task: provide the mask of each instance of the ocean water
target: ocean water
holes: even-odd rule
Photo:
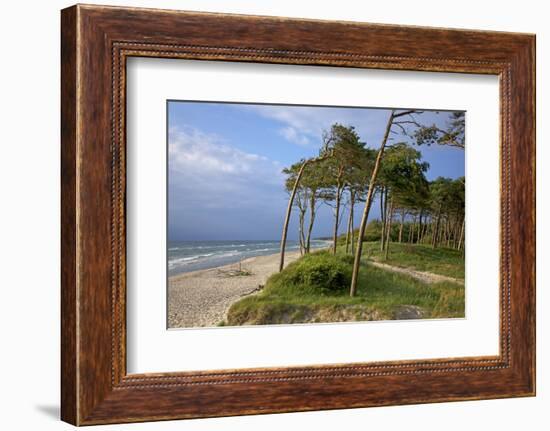
[[[251,257],[274,254],[279,252],[280,248],[280,241],[259,240],[257,241],[173,241],[168,243],[168,275],[173,275],[203,269],[207,269],[238,262]],[[324,240],[311,240],[311,248],[319,248],[328,247],[332,242]],[[290,251],[299,250],[299,243],[296,241],[287,241],[286,248],[286,252]]]

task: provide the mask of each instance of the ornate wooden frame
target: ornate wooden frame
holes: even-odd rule
[[[61,419],[76,425],[359,407],[535,395],[535,35],[263,17],[78,5],[62,11],[61,43],[62,47],[62,183],[62,376]],[[500,355],[493,357],[470,357],[433,360],[345,364],[320,366],[128,375],[125,364],[125,66],[127,57],[136,56],[272,63],[493,74],[500,76],[501,136],[501,332]]]

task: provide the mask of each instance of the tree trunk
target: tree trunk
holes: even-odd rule
[[[417,238],[416,242],[419,243],[420,243],[422,231],[423,230],[422,221],[423,210],[421,208],[419,215],[419,221]],[[414,240],[413,241],[414,243]]]
[[[453,235],[453,247],[454,249],[458,249],[458,241],[459,241],[461,225],[460,220],[461,218],[459,213],[457,212],[456,218],[455,221],[455,225]]]
[[[450,247],[451,231],[451,221],[449,215],[447,218],[446,226],[445,224],[446,236],[446,247],[448,248]]]
[[[402,241],[403,229],[404,225],[405,215],[405,209],[402,209],[401,216],[401,220],[399,232],[398,241],[400,244]]]
[[[310,251],[311,236],[314,223],[316,214],[315,205],[315,196],[316,190],[312,190],[311,195],[309,201],[310,217],[307,235],[306,238],[306,253],[309,253]]]
[[[458,234],[458,227],[457,229],[458,221],[458,216],[451,221],[451,239],[449,242],[449,246],[452,248],[456,248],[456,238]]]
[[[391,114],[388,120],[384,136],[381,143],[375,163],[372,173],[367,194],[364,208],[358,234],[357,244],[352,273],[352,279],[350,289],[350,296],[355,296],[357,288],[358,275],[359,271],[360,261],[362,253],[362,246],[364,234],[370,209],[371,202],[376,180],[385,148],[389,135],[394,118],[395,112],[392,110]]]
[[[352,214],[350,215],[351,223],[351,234],[350,253],[353,257],[354,251],[354,223],[353,219],[354,203],[351,208],[351,210]]]
[[[305,160],[302,165],[300,169],[296,178],[294,186],[290,196],[287,208],[283,229],[280,250],[280,256],[279,273],[283,270],[284,265],[284,261],[286,242],[289,222],[294,199],[299,185],[300,180],[306,167],[310,160]]]
[[[338,229],[339,223],[340,203],[342,191],[342,187],[341,186],[338,182],[336,197],[335,220],[333,235],[333,247],[332,252],[334,256],[336,253],[337,245]]]
[[[420,242],[423,243],[425,242],[425,238],[429,230],[430,225],[431,221],[431,217],[429,214],[428,217],[425,221],[421,234]]]
[[[386,239],[385,252],[384,259],[387,260],[389,255],[389,251],[391,236],[391,229],[393,214],[393,198],[390,198],[389,211],[388,217],[387,220],[387,230]]]
[[[346,244],[345,253],[348,254],[350,246],[350,238],[351,240],[351,247],[353,250],[353,223],[354,201],[354,194],[353,190],[350,190],[350,209],[348,221],[346,240]]]
[[[299,235],[300,249],[300,253],[301,255],[305,254],[305,232],[304,228],[305,216],[305,210],[300,208],[299,211]]]
[[[458,250],[461,250],[463,246],[464,242],[465,226],[465,216],[464,216],[462,225],[460,233],[459,243],[458,244]]]
[[[413,221],[412,225],[409,225],[409,236],[408,240],[409,244],[412,244],[414,241],[415,234],[417,223],[417,215],[414,215]]]
[[[437,242],[439,234],[440,223],[441,213],[441,205],[440,203],[438,210],[436,221],[433,229],[432,242],[432,248],[436,248],[437,246]]]
[[[381,189],[381,193],[380,197],[381,201],[381,215],[382,223],[380,243],[380,251],[384,251],[385,238],[385,234],[387,225],[387,190],[385,187]]]

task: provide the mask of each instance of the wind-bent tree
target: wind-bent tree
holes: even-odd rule
[[[309,253],[311,245],[311,237],[319,203],[324,198],[324,187],[326,183],[326,167],[325,169],[326,160],[322,160],[310,166],[302,180],[303,185],[309,190],[309,198],[308,202],[309,220],[305,240],[305,253]]]
[[[298,234],[299,238],[300,252],[302,255],[305,253],[306,245],[305,229],[304,228],[306,212],[307,212],[309,204],[311,191],[308,187],[303,184],[307,176],[307,172],[305,172],[305,168],[302,170],[303,163],[296,163],[288,168],[283,168],[283,173],[287,175],[287,178],[285,182],[285,187],[290,194],[294,191],[294,187],[297,183],[296,180],[301,171],[302,177],[302,181],[300,181],[296,187],[294,199],[293,203],[298,212]]]
[[[395,210],[401,210],[402,214],[399,232],[399,240],[401,243],[405,216],[406,212],[416,206],[421,205],[423,200],[427,198],[428,183],[425,177],[425,173],[429,166],[427,162],[421,162],[421,153],[405,143],[397,143],[388,148],[381,169],[380,175],[380,180],[384,185],[389,197],[389,212],[384,216],[387,221],[387,226],[385,231],[385,235],[380,239],[385,243],[384,247],[386,260],[389,254],[389,247],[391,239],[391,226]]]
[[[366,198],[358,235],[356,251],[354,258],[354,263],[352,273],[352,279],[350,289],[350,296],[354,297],[356,293],[360,262],[362,253],[362,244],[373,195],[377,182],[377,178],[386,145],[387,145],[391,133],[398,133],[391,129],[395,127],[399,129],[405,130],[409,121],[402,118],[410,117],[414,114],[422,113],[421,111],[413,110],[394,110],[390,112],[383,137],[379,147],[376,159],[370,178],[369,186]]]
[[[354,210],[356,203],[363,201],[368,181],[369,175],[372,171],[376,155],[375,151],[365,147],[358,155],[347,176],[347,184],[346,188],[348,192],[348,203],[349,208],[345,248],[345,254],[349,252],[354,253]]]
[[[300,242],[300,249],[302,254],[306,254],[310,252],[311,240],[311,236],[319,205],[319,201],[326,198],[325,193],[327,178],[326,160],[322,159],[313,164],[309,164],[303,173],[300,182],[295,198],[295,205],[298,209],[299,223],[298,227]],[[295,182],[297,173],[302,165],[298,163],[284,169],[283,173],[287,174],[286,187],[289,194],[292,189]],[[306,215],[309,214],[309,219],[306,227]]]
[[[360,142],[359,137],[352,125],[348,127],[335,123],[331,128],[329,132],[325,134],[325,140],[332,151],[332,156],[325,164],[327,175],[331,179],[328,185],[330,190],[326,195],[334,201],[334,217],[333,240],[332,251],[335,255],[337,246],[338,231],[340,220],[342,197],[346,184],[350,183],[350,178],[353,174],[354,170],[358,167],[359,162],[364,156],[364,143]]]
[[[439,178],[431,184],[432,204],[432,212],[435,205],[435,224],[432,224],[432,232],[431,243],[434,248],[441,244],[443,239],[446,246],[452,246],[460,250],[463,246],[463,239],[465,223],[464,208],[464,189],[465,181],[463,177],[455,181]],[[430,126],[422,126],[413,117],[410,122],[418,127],[411,136],[417,145],[430,145],[434,144],[454,147],[465,150],[465,112],[451,112],[445,128],[440,128],[434,124]],[[454,213],[450,214],[443,205],[451,206]],[[444,185],[440,184],[445,180],[449,181]]]
[[[464,177],[453,180],[449,178],[438,177],[437,179],[430,183],[430,198],[432,215],[431,238],[432,248],[443,246],[460,249],[463,245],[464,226],[465,222],[464,205]]]
[[[387,220],[386,217],[388,205],[387,206],[388,201],[387,197],[387,189],[384,184],[380,184],[378,188],[379,192],[380,209],[381,219],[380,251],[384,251],[385,242],[384,240],[386,229],[386,224]]]
[[[280,249],[280,257],[279,272],[283,271],[286,244],[288,229],[292,208],[294,203],[294,199],[299,188],[301,179],[308,165],[313,165],[328,159],[328,158],[332,157],[333,151],[328,146],[325,141],[318,157],[303,159],[299,162],[299,168],[295,176],[294,184],[293,184],[288,203],[283,228]]]
[[[440,128],[434,124],[430,126],[424,126],[419,123],[413,118],[410,120],[410,124],[417,126],[417,128],[412,135],[417,145],[430,145],[434,144],[451,146],[463,149],[465,148],[465,112],[452,112],[449,116],[447,127],[443,128]]]
[[[390,196],[389,210],[389,214],[387,216],[387,228],[385,240],[385,250],[384,259],[387,260],[389,255],[390,242],[391,238],[391,230],[393,217],[394,205],[394,197]]]

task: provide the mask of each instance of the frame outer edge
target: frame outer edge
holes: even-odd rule
[[[61,402],[60,419],[76,426],[79,422],[78,353],[78,333],[77,316],[78,312],[77,283],[77,210],[78,200],[77,171],[77,148],[78,62],[78,5],[61,10],[61,175],[61,337]]]
[[[536,350],[537,343],[536,339],[536,243],[537,239],[536,234],[536,139],[536,35],[532,35],[528,41],[527,63],[530,68],[530,74],[526,80],[530,88],[529,101],[531,109],[531,117],[529,142],[531,149],[530,170],[531,168],[530,176],[532,183],[532,190],[529,197],[532,206],[531,210],[532,236],[533,243],[532,248],[532,260],[531,277],[532,277],[529,296],[531,300],[530,333],[530,341],[531,345],[530,354],[530,391],[529,395],[536,396],[537,387],[536,382],[537,375]]]
[[[536,173],[535,169],[536,143],[535,128],[536,124],[535,111],[536,91],[535,75],[536,71],[535,36],[530,34],[515,52],[511,62],[511,71],[513,84],[512,91],[513,106],[511,116],[512,153],[511,184],[513,192],[511,206],[511,222],[516,228],[516,238],[512,239],[511,259],[512,296],[515,297],[512,303],[513,327],[513,340],[515,344],[511,358],[516,380],[522,396],[536,396],[536,237]]]
[[[533,119],[532,138],[533,153],[531,162],[532,166],[532,176],[534,183],[532,195],[533,210],[532,211],[532,220],[534,227],[534,254],[533,269],[533,290],[532,297],[533,305],[532,330],[533,353],[532,360],[532,377],[533,381],[532,390],[532,395],[536,397],[537,387],[536,378],[537,380],[536,348],[537,344],[536,339],[536,271],[537,264],[536,257],[536,243],[537,239],[536,234],[536,157],[537,150],[536,143],[536,87],[536,35],[533,35],[530,45],[530,54],[532,61],[532,74],[531,78],[533,85],[532,89],[533,93],[531,98]]]
[[[62,322],[61,330],[62,342],[62,403],[61,415],[63,420],[74,425],[144,421],[155,420],[312,410],[479,399],[532,395],[534,391],[534,300],[534,216],[534,117],[529,117],[534,111],[534,81],[518,86],[526,113],[519,116],[520,129],[532,127],[521,141],[527,148],[517,161],[521,168],[533,169],[518,182],[527,188],[511,207],[518,205],[530,213],[522,231],[525,244],[518,248],[526,253],[520,272],[527,275],[519,295],[514,295],[519,305],[526,305],[514,338],[519,342],[521,334],[527,334],[519,344],[528,351],[514,356],[515,374],[498,372],[494,377],[505,377],[511,386],[508,392],[480,378],[477,391],[427,399],[416,395],[382,402],[378,400],[342,403],[334,401],[323,380],[313,381],[307,385],[318,395],[307,403],[295,408],[280,404],[269,407],[250,405],[214,407],[203,415],[204,403],[228,400],[244,390],[254,389],[254,382],[236,382],[206,391],[209,385],[190,388],[122,388],[117,378],[107,378],[106,367],[113,364],[113,355],[97,348],[107,347],[107,330],[113,323],[103,319],[97,327],[88,328],[97,313],[102,316],[113,303],[106,295],[104,270],[100,283],[95,273],[90,273],[89,257],[96,258],[96,243],[91,241],[89,235],[96,227],[90,223],[90,216],[95,214],[87,203],[94,182],[105,185],[102,178],[91,174],[90,163],[98,163],[104,168],[105,158],[97,152],[106,150],[104,131],[95,132],[88,124],[94,113],[105,121],[108,110],[101,88],[85,78],[92,72],[99,72],[98,80],[106,79],[107,65],[90,61],[89,42],[106,58],[106,50],[119,35],[131,30],[120,25],[130,17],[121,11],[132,11],[131,18],[149,11],[145,9],[111,9],[105,22],[98,14],[102,7],[77,5],[62,11],[62,93],[61,174],[62,208],[62,290],[61,294]],[[516,60],[515,66],[523,73],[523,80],[534,79],[534,37],[521,40],[525,35],[509,36],[503,35],[507,44],[506,54]],[[169,415],[147,414],[147,397],[160,397],[169,409]],[[288,383],[272,386],[283,391],[293,389]],[[103,257],[92,263],[104,269],[106,261]],[[301,20],[264,17],[299,24]],[[269,392],[270,388],[263,383],[255,388]],[[522,106],[514,99],[514,111]],[[422,61],[411,70],[421,70]],[[518,58],[529,64],[518,65]],[[178,409],[188,406],[186,413]],[[142,27],[151,23],[141,22]],[[514,72],[514,83],[518,79]],[[105,214],[104,207],[99,214]],[[92,296],[91,285],[95,287]]]

